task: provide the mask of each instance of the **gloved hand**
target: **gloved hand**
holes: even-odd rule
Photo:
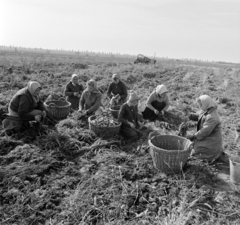
[[[131,128],[135,128],[135,125],[133,123],[129,122],[127,123],[129,124]]]
[[[185,137],[191,141],[193,141],[196,137],[193,135],[187,135],[187,137]]]
[[[47,114],[46,111],[42,111],[42,115],[44,119],[45,118]]]
[[[157,109],[154,109],[154,112],[157,116],[159,112]]]
[[[76,97],[80,97],[80,96],[79,92],[75,92],[72,94]]]
[[[117,103],[120,99],[122,97],[118,94],[115,96],[114,97]]]
[[[41,120],[41,115],[35,115],[35,121],[40,122]]]

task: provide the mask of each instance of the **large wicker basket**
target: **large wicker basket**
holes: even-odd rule
[[[182,169],[186,163],[191,151],[192,147],[192,142],[185,138],[177,136],[171,135],[158,135],[150,138],[148,142],[150,147],[150,153],[152,157],[154,166],[161,171],[167,174],[173,174],[178,173],[182,171]]]
[[[70,112],[71,103],[67,101],[63,98],[59,99],[61,100],[54,100],[45,102],[44,105],[46,109],[54,118],[58,120],[65,119]]]
[[[111,113],[114,118],[118,119],[119,109],[120,111],[121,106],[119,105],[115,105],[117,106],[113,106],[109,108],[109,109]]]
[[[89,130],[93,131],[97,136],[101,136],[107,138],[113,137],[114,136],[118,134],[120,130],[121,124],[120,122],[117,126],[112,127],[108,126],[101,126],[97,125],[92,121],[94,120],[98,117],[94,115],[88,118],[89,126]]]

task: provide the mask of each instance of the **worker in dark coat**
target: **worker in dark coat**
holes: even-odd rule
[[[71,103],[71,108],[75,110],[77,110],[79,107],[79,103],[81,95],[84,90],[84,89],[83,85],[78,83],[79,81],[78,76],[77,74],[73,74],[70,81],[67,84],[64,91],[65,96],[67,96],[67,101]]]
[[[100,91],[99,91],[97,87],[97,83],[94,79],[90,79],[87,83],[87,87],[83,92],[80,101],[79,108],[79,112],[81,112],[89,116],[90,115],[95,114],[99,111],[102,104],[101,101],[102,95]]]
[[[126,139],[137,140],[139,139],[141,134],[140,133],[138,129],[140,128],[140,125],[138,119],[138,106],[139,98],[135,92],[131,92],[128,101],[121,106],[119,113],[118,120],[122,123],[121,127],[120,132]]]
[[[112,78],[113,80],[113,81],[109,86],[107,92],[107,94],[110,99],[115,98],[113,99],[118,102],[116,103],[119,105],[121,105],[126,102],[127,97],[128,93],[127,92],[127,88],[124,82],[120,80],[120,76],[117,74],[113,74]]]
[[[219,158],[223,154],[222,141],[222,136],[221,121],[217,111],[217,103],[213,101],[211,97],[207,95],[203,95],[198,98],[197,102],[202,110],[200,114],[191,114],[189,119],[198,121],[197,127],[197,131],[192,135],[187,136],[194,144],[194,150],[192,154],[194,156],[201,159],[205,159],[209,161],[213,161]]]
[[[27,86],[28,87],[23,88],[16,93],[11,100],[8,109],[8,114],[6,118],[2,122],[4,130],[6,131],[10,130],[19,131],[30,121],[35,121],[39,122],[44,118],[46,117],[46,111],[43,104],[40,100],[39,95],[41,89],[41,85],[38,82],[34,81],[30,81]]]
[[[145,109],[142,113],[143,117],[143,119],[147,119],[153,121],[157,119],[161,118],[161,116],[164,116],[165,111],[167,111],[169,107],[170,104],[168,95],[168,91],[165,85],[158,85],[155,90],[151,93],[147,100]]]

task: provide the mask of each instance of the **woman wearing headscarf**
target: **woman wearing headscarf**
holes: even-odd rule
[[[71,77],[71,79],[67,84],[64,91],[65,96],[67,96],[67,102],[68,100],[71,104],[71,108],[75,110],[77,110],[79,107],[79,103],[81,95],[84,89],[83,85],[78,83],[78,76],[77,74],[73,74]]]
[[[163,113],[168,109],[170,104],[168,95],[168,91],[165,85],[158,85],[155,90],[151,93],[147,100],[145,109],[142,113],[144,119],[153,120],[153,121],[160,117],[160,116],[165,114]]]
[[[121,106],[119,113],[118,120],[122,123],[121,127],[120,132],[126,139],[136,140],[139,139],[140,135],[140,132],[137,130],[141,127],[140,126],[138,118],[138,106],[139,98],[135,92],[131,92],[129,96],[129,97],[128,101]]]
[[[128,93],[127,92],[127,88],[124,82],[120,80],[120,78],[119,74],[113,74],[112,78],[113,82],[109,85],[107,92],[107,94],[109,98],[114,100],[115,101],[117,105],[121,105],[126,102],[127,97]]]
[[[94,79],[90,79],[87,83],[87,87],[83,92],[80,101],[79,107],[79,111],[81,111],[87,114],[88,115],[94,114],[100,107],[101,105],[101,98],[102,96],[100,92],[97,87],[97,83]]]
[[[21,130],[27,122],[36,120],[34,121],[40,122],[42,118],[46,117],[46,112],[42,102],[41,102],[39,98],[39,94],[41,89],[41,85],[38,82],[34,81],[29,81],[27,87],[23,88],[16,93],[11,100],[8,109],[8,113],[7,117],[3,121],[3,127],[5,131],[10,130]]]
[[[189,119],[193,120],[198,121],[197,126],[197,132],[193,135],[187,136],[194,144],[194,150],[192,155],[198,157],[196,158],[205,159],[209,161],[213,161],[219,158],[223,152],[222,144],[222,140],[221,121],[217,111],[217,103],[213,101],[211,97],[207,95],[201,95],[197,100],[198,104],[201,109],[201,114],[190,114]]]

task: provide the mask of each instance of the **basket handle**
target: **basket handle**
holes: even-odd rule
[[[92,122],[92,118],[94,120],[93,118],[95,117],[96,119],[96,116],[95,115],[91,115],[93,116],[88,117],[88,122],[91,123]]]
[[[52,103],[50,103],[49,106],[51,108],[56,108],[56,104]]]
[[[103,112],[102,111],[101,116],[108,116],[108,113],[107,112]]]
[[[155,131],[154,131],[150,133],[148,137],[149,141],[150,140],[156,136],[160,134]]]
[[[188,150],[192,151],[194,147],[194,143],[193,142],[188,146]]]
[[[65,102],[67,100],[63,97],[62,97],[58,100],[63,101]]]

